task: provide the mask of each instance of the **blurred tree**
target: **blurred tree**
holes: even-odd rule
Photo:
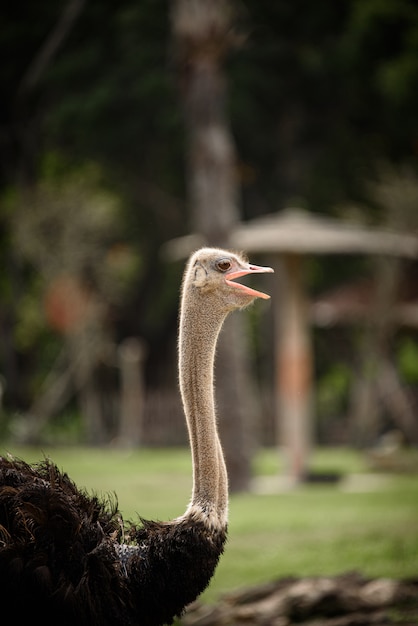
[[[394,306],[399,299],[402,276],[405,270],[405,261],[401,259],[378,258],[375,262],[376,293],[371,315],[364,333],[364,345],[360,355],[361,363],[359,373],[355,378],[352,413],[353,411],[354,441],[361,446],[370,445],[376,442],[384,427],[382,423],[382,414],[389,414],[392,422],[403,434],[408,443],[418,444],[418,421],[416,415],[416,407],[411,394],[403,384],[395,365],[393,354],[396,343],[395,339],[398,328],[393,315]],[[386,222],[389,227],[409,231],[418,231],[418,176],[411,170],[398,171],[387,167],[381,169],[379,178],[370,186],[374,199],[383,209],[386,215]]]
[[[40,180],[36,186],[8,201],[15,206],[10,218],[13,245],[16,256],[34,267],[38,278],[37,283],[38,307],[45,306],[45,316],[51,326],[65,337],[64,351],[58,356],[57,365],[50,373],[31,410],[35,417],[29,427],[29,438],[36,439],[46,421],[60,410],[67,399],[71,383],[75,384],[87,427],[87,438],[90,443],[101,443],[107,438],[100,391],[95,383],[96,373],[101,363],[115,360],[108,320],[110,306],[124,300],[139,272],[139,260],[134,251],[124,247],[121,252],[119,242],[123,231],[119,222],[120,204],[116,197],[101,188],[97,168],[86,167],[75,172],[67,172],[63,181],[52,174]],[[25,306],[17,306],[17,331],[27,324],[26,317],[28,310]],[[65,355],[68,366],[62,370]]]
[[[305,0],[296,0],[290,4],[284,0],[276,2],[245,0],[247,12],[244,22],[249,34],[248,42],[240,54],[230,58],[231,92],[231,118],[241,160],[241,170],[244,181],[244,205],[247,215],[251,216],[294,202],[302,202],[319,211],[333,211],[342,201],[364,199],[366,195],[364,181],[373,174],[377,163],[382,159],[396,162],[409,161],[416,165],[418,128],[416,112],[418,104],[418,6],[414,0],[345,0],[334,3],[311,3]]]
[[[36,351],[16,346],[13,342],[17,305],[23,293],[33,293],[34,273],[15,261],[6,198],[14,186],[36,184],[44,155],[60,151],[70,164],[97,160],[105,174],[105,186],[121,197],[127,242],[142,258],[142,271],[129,305],[119,307],[114,321],[118,338],[134,335],[144,336],[149,347],[148,382],[156,385],[167,376],[167,360],[174,360],[179,268],[162,264],[158,252],[162,242],[187,231],[184,133],[172,75],[173,60],[169,53],[170,26],[167,3],[163,0],[95,0],[39,1],[21,0],[17,3],[3,3],[0,12],[0,53],[5,61],[0,68],[2,95],[0,103],[0,181],[2,200],[0,211],[0,322],[0,366],[6,378],[5,403],[20,407],[30,401],[27,381],[37,369]],[[415,0],[342,0],[338,2],[311,3],[306,0],[243,0],[237,20],[248,36],[240,54],[225,59],[229,82],[227,113],[237,145],[237,166],[234,173],[240,177],[245,218],[271,211],[297,199],[311,208],[332,213],[337,205],[366,198],[365,182],[382,159],[416,165],[418,140],[418,7]],[[316,288],[339,280],[342,264],[332,263],[318,270]],[[376,202],[367,204],[370,216],[378,221],[384,213]],[[348,279],[356,263],[353,259],[342,268]]]
[[[114,247],[110,255],[114,267],[126,259],[126,250],[131,250],[142,259],[144,271],[137,278],[136,294],[129,307],[119,305],[113,312],[117,336],[144,335],[151,346],[151,361],[167,360],[162,354],[176,326],[179,268],[166,268],[159,259],[159,248],[162,241],[183,228],[183,204],[167,187],[177,193],[183,187],[178,171],[178,152],[170,148],[182,141],[167,141],[167,136],[176,136],[177,107],[171,104],[166,54],[168,17],[165,2],[122,2],[117,5],[107,2],[69,2],[64,8],[44,0],[35,12],[29,2],[2,8],[2,27],[0,31],[0,50],[14,61],[0,69],[0,78],[5,96],[0,104],[2,131],[0,137],[1,181],[3,192],[1,216],[4,232],[0,253],[3,267],[10,268],[2,283],[3,306],[0,312],[4,336],[1,366],[7,378],[7,397],[22,405],[23,371],[31,369],[30,360],[10,343],[10,328],[16,327],[16,295],[34,275],[17,264],[9,236],[10,224],[6,189],[14,185],[34,186],[41,175],[39,165],[50,152],[65,154],[63,174],[85,159],[98,161],[106,176],[101,185],[123,199],[119,220],[123,222],[125,247]],[[78,5],[78,20],[69,20],[68,12]]]
[[[207,245],[227,248],[231,229],[239,221],[238,190],[234,142],[230,132],[226,108],[226,77],[223,70],[225,57],[238,40],[234,27],[232,4],[210,0],[178,0],[173,5],[172,18],[175,53],[179,74],[179,84],[188,139],[188,158],[187,179],[191,212],[191,228],[194,233],[199,233]],[[245,320],[236,318],[232,323],[226,322],[223,331],[223,339],[217,351],[217,403],[219,408],[221,437],[224,450],[231,492],[248,490],[251,473],[251,447],[250,426],[256,415],[249,358]]]

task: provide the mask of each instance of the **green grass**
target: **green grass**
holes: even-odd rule
[[[361,491],[345,491],[341,487],[329,485],[308,485],[295,490],[269,495],[242,494],[232,497],[230,509],[230,529],[228,545],[213,581],[205,595],[206,601],[214,600],[220,593],[238,587],[289,575],[329,575],[355,569],[369,576],[405,577],[418,575],[418,476],[394,475],[364,484]],[[31,461],[39,459],[44,451],[80,485],[99,493],[116,492],[124,518],[135,518],[137,512],[148,518],[169,519],[182,513],[189,499],[191,487],[191,466],[189,452],[181,449],[143,450],[132,452],[79,448],[61,448],[40,450],[11,448],[10,452]],[[362,457],[348,450],[319,450],[312,462],[313,469],[325,471],[335,470],[350,474],[366,471]],[[258,475],[275,475],[279,466],[276,452],[262,451],[255,460],[255,470]]]

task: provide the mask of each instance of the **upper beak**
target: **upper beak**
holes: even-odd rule
[[[241,290],[250,295],[254,297],[259,297],[265,299],[269,299],[270,295],[264,293],[253,289],[241,283],[232,282],[236,279],[243,276],[251,274],[260,273],[272,273],[275,271],[271,268],[249,264],[245,267],[237,271],[228,272],[225,279],[228,284]]]

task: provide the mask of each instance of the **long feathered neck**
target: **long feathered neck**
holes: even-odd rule
[[[179,347],[179,369],[180,387],[190,439],[193,465],[193,487],[191,503],[185,515],[196,517],[213,527],[225,527],[227,523],[228,507],[228,488],[225,464],[217,430],[214,395],[214,368],[215,350],[218,336],[226,315],[224,311],[215,306],[208,306],[194,289],[188,289],[186,282],[184,285],[180,318]]]

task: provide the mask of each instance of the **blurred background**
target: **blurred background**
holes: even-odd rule
[[[384,455],[418,445],[418,254],[412,238],[418,234],[418,8],[414,0],[268,1],[223,2],[187,1],[79,0],[30,2],[21,0],[1,8],[0,257],[0,435],[2,446],[80,444],[123,448],[186,446],[187,437],[177,390],[176,345],[179,287],[185,257],[195,244],[232,245],[237,229],[270,214],[308,218],[332,218],[335,224],[369,233],[397,232],[409,236],[392,247],[304,249],[298,278],[303,301],[306,380],[294,382],[310,414],[302,418],[302,464],[287,466],[295,480],[309,478],[309,449],[313,444],[371,449],[375,463],[404,469],[405,455]],[[248,491],[252,477],[252,459],[258,447],[282,445],[280,419],[280,330],[284,313],[278,306],[287,288],[286,262],[300,254],[298,249],[249,248],[252,261],[274,265],[278,279],[263,279],[263,289],[273,294],[273,305],[259,303],[225,329],[218,365],[218,406],[233,491]],[[308,240],[310,224],[301,223]]]

